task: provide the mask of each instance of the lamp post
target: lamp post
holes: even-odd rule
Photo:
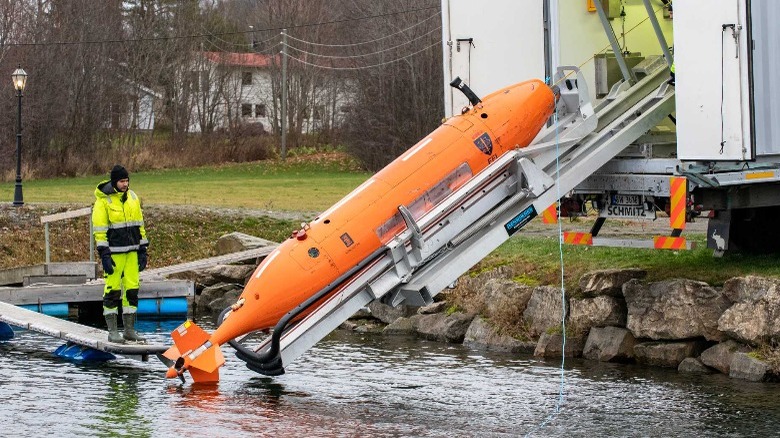
[[[17,159],[15,187],[13,206],[24,206],[22,189],[21,168],[21,140],[22,136],[21,132],[22,128],[21,116],[22,100],[22,93],[26,84],[27,75],[20,65],[12,74],[12,78],[14,87],[17,91],[18,102],[17,137]]]

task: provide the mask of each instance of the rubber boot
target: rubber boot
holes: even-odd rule
[[[116,313],[104,314],[108,329],[108,341],[114,343],[125,343],[124,338],[119,334],[118,329],[118,316]]]
[[[146,339],[142,337],[136,332],[134,327],[136,318],[136,313],[124,313],[122,316],[124,327],[123,337],[127,341],[135,342],[140,343],[146,343]]]

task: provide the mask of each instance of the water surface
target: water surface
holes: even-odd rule
[[[123,359],[101,364],[83,364],[54,357],[51,353],[62,341],[24,330],[13,340],[0,343],[0,435],[5,437],[52,436],[123,436],[178,437],[199,434],[218,437],[262,436],[307,437],[419,437],[479,436],[484,437],[545,436],[590,437],[613,436],[639,437],[658,436],[780,436],[780,385],[736,381],[724,376],[687,376],[668,370],[567,359],[564,375],[564,403],[558,415],[553,415],[561,383],[560,361],[545,362],[529,356],[512,356],[474,351],[464,347],[401,337],[335,332],[287,368],[287,374],[269,379],[249,370],[224,346],[227,362],[218,385],[197,385],[164,379],[165,366],[155,360],[145,363]],[[152,341],[168,343],[168,334],[179,322],[140,321],[139,326]]]

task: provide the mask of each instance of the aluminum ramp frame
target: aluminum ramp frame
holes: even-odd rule
[[[4,302],[0,302],[0,322],[65,340],[72,343],[92,348],[101,351],[143,361],[147,361],[150,355],[160,355],[167,350],[168,346],[156,344],[124,344],[107,342],[108,331],[103,330],[83,325],[32,311]]]
[[[283,373],[283,369],[361,308],[377,298],[393,306],[404,304],[420,306],[432,303],[433,297],[500,245],[529,221],[623,150],[674,110],[674,89],[666,83],[666,70],[661,69],[593,110],[587,90],[575,84],[586,84],[580,72],[575,69],[579,80],[564,79],[563,70],[557,74],[562,84],[559,106],[559,123],[544,130],[530,146],[505,154],[416,222],[399,208],[407,223],[407,229],[386,245],[386,251],[342,284],[328,300],[294,326],[275,328],[284,331],[275,348],[268,337],[255,348],[256,353],[278,350],[278,354],[264,362],[268,367],[251,364],[250,368],[264,374],[275,375]]]

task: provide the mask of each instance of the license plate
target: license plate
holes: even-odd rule
[[[608,205],[599,212],[599,216],[605,218],[624,218],[647,219],[655,219],[656,215],[654,210],[647,210],[643,204],[638,205]]]
[[[642,201],[640,195],[630,195],[616,194],[611,196],[611,205],[616,206],[616,205],[623,206],[642,206]]]

